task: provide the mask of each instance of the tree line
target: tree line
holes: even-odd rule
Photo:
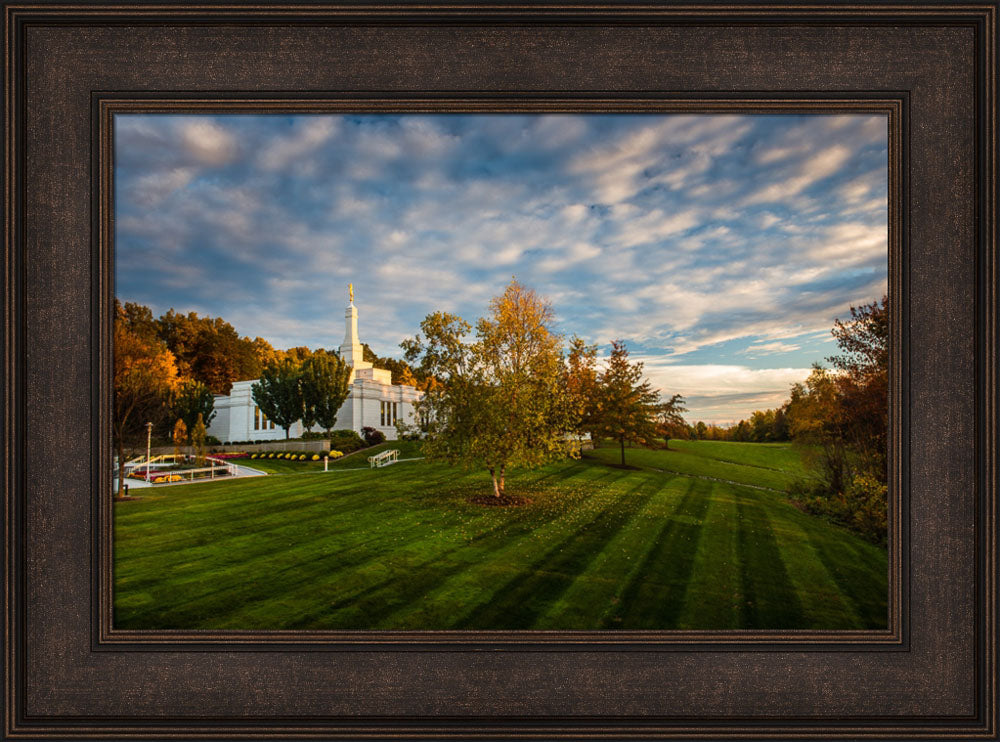
[[[840,352],[827,358],[830,368],[816,363],[806,381],[792,385],[789,397],[779,408],[753,412],[751,416],[728,428],[698,422],[687,428],[689,438],[749,442],[791,441],[800,445],[813,479],[799,484],[794,494],[807,509],[832,517],[875,541],[884,541],[887,535],[888,353],[889,308],[887,295],[880,300],[850,308],[850,317],[836,320],[831,331]]]

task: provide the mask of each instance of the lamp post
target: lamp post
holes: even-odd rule
[[[151,433],[153,426],[152,422],[146,422],[147,436],[146,473],[145,478],[148,484],[150,476],[150,461],[151,439]]]

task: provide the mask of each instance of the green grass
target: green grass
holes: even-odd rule
[[[313,462],[310,458],[305,461],[270,458],[244,459],[235,460],[235,463],[271,474],[296,474],[308,472],[322,472],[324,467],[322,459]],[[329,463],[329,468],[336,469],[368,466],[367,457],[387,449],[395,449],[400,450],[400,458],[420,457],[419,444],[405,441],[395,441],[363,449],[338,459],[332,459]],[[306,454],[311,457],[313,452]]]
[[[626,448],[626,465],[647,469],[699,477],[705,477],[757,487],[764,487],[784,492],[796,480],[806,476],[796,452],[787,444],[756,444],[703,441],[670,441],[670,450],[654,449]],[[620,449],[614,445],[584,453],[586,457],[598,459],[606,464],[618,464],[620,460]],[[749,446],[768,447],[752,454],[745,450]]]
[[[419,456],[415,444],[391,443],[339,461],[323,474],[321,462],[283,462],[278,476],[164,488],[115,506],[115,619],[117,627],[143,629],[672,629],[822,629],[883,628],[886,624],[886,551],[790,505],[776,489],[803,472],[793,449],[779,445],[671,441],[671,451],[627,450],[627,460],[636,470],[616,469],[617,449],[597,449],[583,459],[510,475],[507,489],[533,498],[529,505],[511,508],[482,507],[468,498],[488,492],[489,477],[419,460],[375,470],[362,469],[373,451],[399,447],[403,457]]]

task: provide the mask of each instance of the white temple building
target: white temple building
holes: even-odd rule
[[[363,350],[358,334],[358,311],[353,302],[353,288],[350,288],[350,301],[345,314],[346,331],[344,340],[339,349],[340,357],[352,368],[349,393],[338,413],[335,429],[350,429],[360,433],[363,427],[372,427],[382,432],[388,440],[396,439],[397,435],[395,424],[397,420],[410,424],[415,422],[414,404],[424,393],[411,386],[392,384],[390,370],[375,368],[372,363],[363,361]],[[207,432],[223,442],[265,441],[284,440],[285,431],[264,416],[252,399],[251,388],[257,380],[234,381],[230,395],[215,395],[215,415]],[[293,438],[301,437],[304,429],[300,420],[290,427],[289,435]],[[324,432],[314,425],[313,432]]]

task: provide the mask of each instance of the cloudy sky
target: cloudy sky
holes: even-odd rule
[[[362,337],[379,355],[400,356],[399,341],[417,333],[420,319],[433,310],[448,310],[473,322],[513,275],[554,302],[560,331],[606,347],[621,338],[664,394],[684,393],[692,420],[727,423],[785,400],[789,386],[835,350],[828,329],[852,305],[882,296],[887,281],[887,121],[881,116],[775,115],[441,115],[374,116],[118,115],[115,122],[116,294],[161,313],[170,308],[226,318],[242,335],[266,337],[275,347],[336,347],[342,342],[346,284],[354,283]]]

